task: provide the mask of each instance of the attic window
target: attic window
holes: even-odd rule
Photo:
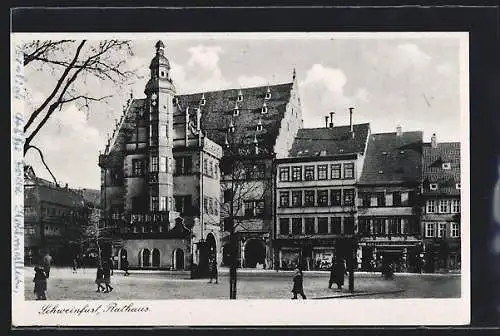
[[[442,168],[447,170],[451,169],[451,164],[449,162],[445,162],[443,163],[442,164]]]
[[[271,92],[269,87],[268,86],[265,96],[265,100],[269,100],[271,97]]]
[[[378,174],[383,174],[383,172],[384,171],[380,170],[379,169]]]
[[[235,128],[232,119],[229,125],[229,131],[230,133],[234,133]]]
[[[434,183],[431,183],[429,186],[430,190],[434,191],[438,189],[438,185]]]
[[[243,95],[241,89],[238,93],[237,101],[239,102],[243,101]]]
[[[239,108],[237,104],[236,103],[233,109],[233,116],[238,116],[239,114]]]
[[[268,113],[268,109],[266,103],[264,103],[262,107],[261,112],[262,114],[266,114]]]
[[[206,99],[204,98],[204,94],[200,100],[200,106],[204,106],[206,103]]]
[[[304,154],[303,153],[303,151],[298,151],[298,155]]]
[[[262,124],[258,124],[256,128],[257,131],[262,131],[263,127]]]
[[[383,155],[387,155],[389,153],[387,151],[383,151],[382,153]]]
[[[340,147],[339,152],[343,153],[345,151],[343,150],[345,149],[341,148]]]
[[[400,154],[404,154],[405,152],[406,151],[402,150],[401,149]]]
[[[172,100],[173,104],[177,104],[178,102],[177,96],[176,98],[175,96]]]
[[[460,190],[461,188],[461,184],[459,183],[456,184],[456,189]]]

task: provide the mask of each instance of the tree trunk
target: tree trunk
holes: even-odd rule
[[[230,269],[230,299],[236,299],[237,291],[237,246],[234,231],[234,224],[232,230],[231,228],[230,239],[231,258]]]

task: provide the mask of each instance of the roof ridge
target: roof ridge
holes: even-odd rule
[[[201,94],[206,93],[204,94],[213,93],[237,90],[244,90],[262,88],[281,86],[288,85],[293,85],[293,82],[285,82],[283,83],[272,84],[266,85],[262,85],[245,87],[235,88],[227,88],[218,90],[204,91],[195,92],[182,94],[177,94],[174,96],[187,96]]]

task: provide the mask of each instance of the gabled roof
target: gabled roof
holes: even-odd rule
[[[368,134],[370,131],[370,123],[358,124],[353,125],[354,139],[350,133],[350,126],[341,126],[330,128],[307,128],[299,129],[289,153],[290,157],[330,156],[343,154],[356,153],[364,153]]]
[[[420,131],[402,132],[400,136],[396,133],[383,133],[373,134],[369,137],[365,160],[359,184],[388,184],[411,183],[417,183],[421,181],[422,157],[422,145],[423,133]]]
[[[185,109],[189,106],[190,120],[196,127],[196,108],[200,107],[201,117],[201,129],[207,137],[223,147],[225,144],[226,134],[231,121],[233,121],[234,127],[233,139],[228,141],[238,144],[252,144],[255,136],[257,137],[259,148],[272,152],[279,132],[280,126],[286,110],[286,106],[290,100],[293,83],[285,83],[276,85],[196,93],[177,96],[178,101],[176,115],[185,115]],[[236,104],[239,111],[238,116],[233,116]],[[270,99],[264,99],[269,88],[271,95]],[[262,130],[256,130],[260,119],[262,123]],[[267,113],[261,113],[264,103],[267,107]],[[200,102],[202,95],[205,99],[205,104],[201,107]],[[239,92],[243,97],[242,101],[238,101]],[[184,120],[174,116],[175,120]]]
[[[437,143],[435,148],[429,143],[424,144],[423,151],[423,184],[424,192],[430,194],[446,194],[459,195],[461,191],[456,188],[456,184],[460,183],[460,142],[446,142],[442,143]],[[438,189],[434,191],[429,189],[429,184],[433,183],[438,184]],[[450,169],[443,169],[443,163],[450,163]]]

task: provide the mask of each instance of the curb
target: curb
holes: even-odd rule
[[[310,298],[314,300],[328,299],[332,299],[349,297],[364,296],[376,295],[387,294],[392,294],[405,292],[405,290],[392,290],[394,291],[374,292],[368,292],[352,293],[333,296]]]

